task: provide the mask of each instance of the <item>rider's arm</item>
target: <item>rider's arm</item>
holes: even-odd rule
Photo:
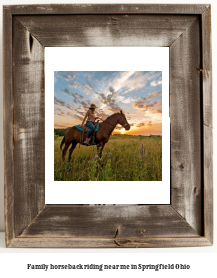
[[[85,116],[81,125],[82,127],[84,123],[89,114],[89,110],[88,110]]]

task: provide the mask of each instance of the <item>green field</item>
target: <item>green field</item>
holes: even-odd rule
[[[152,136],[148,137],[142,136],[111,136],[109,142],[105,145],[101,160],[97,156],[96,146],[91,146],[87,147],[82,145],[77,144],[76,148],[72,154],[71,162],[67,162],[68,156],[68,150],[66,156],[66,161],[62,162],[62,153],[60,149],[60,144],[63,137],[55,135],[54,138],[54,180],[59,181],[162,181],[162,136]]]

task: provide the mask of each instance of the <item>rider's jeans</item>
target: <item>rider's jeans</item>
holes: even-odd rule
[[[86,124],[90,129],[87,134],[87,138],[90,138],[93,131],[94,131],[95,127],[93,123],[94,122],[88,121],[87,120]]]

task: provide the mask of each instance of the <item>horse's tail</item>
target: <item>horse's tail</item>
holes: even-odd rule
[[[65,135],[60,145],[60,150],[62,150],[62,147],[65,142]]]

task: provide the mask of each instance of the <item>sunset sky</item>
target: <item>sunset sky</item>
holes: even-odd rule
[[[125,113],[127,119],[132,128],[127,132],[121,126],[117,126],[113,133],[137,135],[162,135],[162,72],[147,72],[127,71],[123,72],[117,71],[106,71],[84,72],[86,71],[73,72],[55,71],[54,76],[54,128],[64,128],[76,125],[81,123],[87,110],[92,102],[97,106],[96,115],[100,117],[104,120],[110,115],[121,110]]]

